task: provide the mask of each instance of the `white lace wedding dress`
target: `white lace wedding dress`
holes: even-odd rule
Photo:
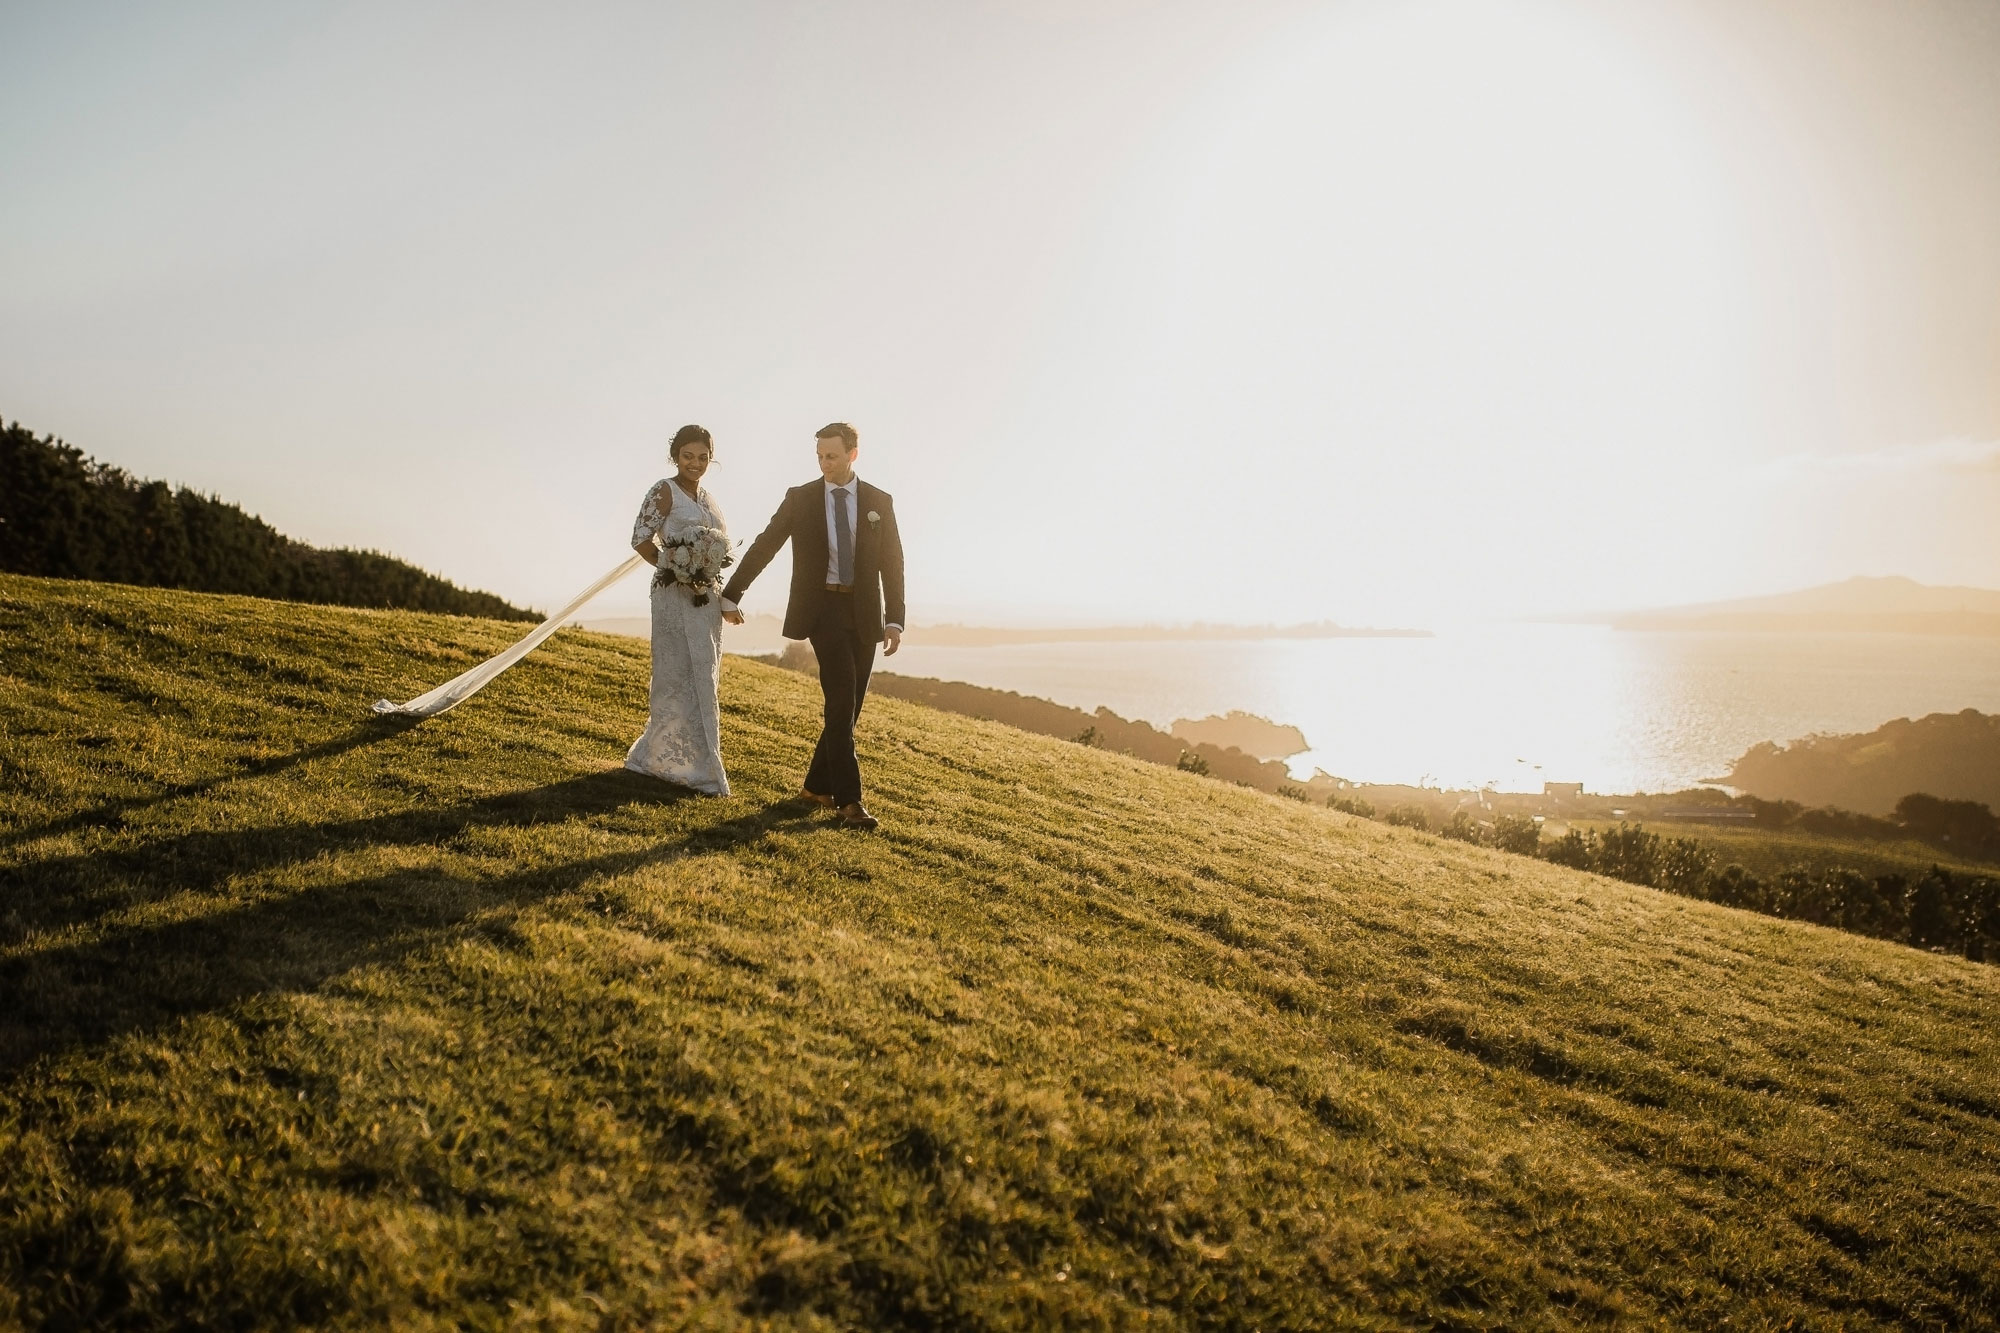
[[[655,578],[650,590],[652,663],[649,724],[626,756],[625,767],[714,795],[728,795],[730,790],[721,757],[718,696],[722,622],[719,593],[710,593],[704,606],[692,605],[692,596],[683,586]],[[692,528],[704,526],[726,531],[723,515],[704,488],[692,499],[670,479],[658,482],[647,494],[635,522],[632,541],[635,546],[650,537],[658,546]]]

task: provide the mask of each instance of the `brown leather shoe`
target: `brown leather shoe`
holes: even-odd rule
[[[873,816],[857,801],[841,807],[840,812],[842,822],[845,827],[867,830],[875,830],[880,822]]]
[[[829,811],[836,810],[836,803],[832,797],[813,792],[803,787],[795,799],[807,802]]]

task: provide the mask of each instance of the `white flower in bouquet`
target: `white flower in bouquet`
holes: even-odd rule
[[[686,529],[678,536],[663,541],[660,550],[658,582],[679,584],[689,590],[693,606],[705,605],[710,594],[719,587],[721,573],[734,559],[728,540],[720,530],[708,527]]]

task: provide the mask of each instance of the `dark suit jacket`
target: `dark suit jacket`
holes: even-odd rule
[[[789,490],[764,531],[752,543],[720,595],[735,604],[788,539],[792,544],[792,580],[782,634],[790,639],[804,639],[811,633],[826,581],[829,547],[824,480],[818,479]],[[861,480],[856,494],[855,585],[852,595],[856,627],[864,643],[883,641],[885,623],[905,625],[903,553],[891,495]]]

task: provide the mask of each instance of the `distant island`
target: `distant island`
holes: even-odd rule
[[[920,629],[921,642],[928,646],[976,647],[1044,643],[1292,640],[1347,638],[1433,638],[1430,630],[1399,628],[1354,628],[1323,621],[1289,626],[1250,626],[1217,624],[1023,628],[982,627],[953,624],[925,626]]]
[[[1607,618],[1615,629],[1633,631],[1857,632],[2000,636],[2000,591],[1967,587],[1926,585],[1905,577],[1862,577],[1783,594],[1636,612]]]
[[[1231,710],[1228,714],[1196,720],[1178,719],[1170,726],[1170,734],[1192,744],[1208,744],[1227,749],[1235,749],[1261,760],[1282,760],[1310,749],[1307,739],[1297,726],[1275,723],[1262,717],[1239,710]]]

